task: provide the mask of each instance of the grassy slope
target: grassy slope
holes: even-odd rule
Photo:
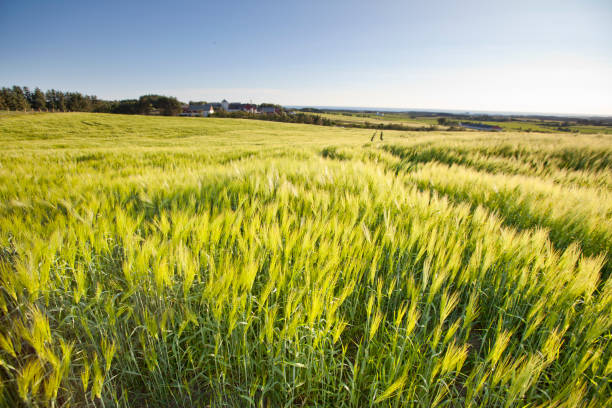
[[[338,113],[331,113],[319,114],[340,123],[359,123],[363,124],[367,121],[371,124],[399,124],[409,127],[423,127],[433,125],[437,126],[442,129],[446,129],[446,127],[438,125],[437,117],[426,116],[417,116],[400,113],[385,112],[385,116],[379,116],[375,114],[359,114],[353,113],[349,115]],[[529,120],[525,119],[520,121],[516,119],[512,121],[477,121],[475,122],[499,126],[509,132],[532,132],[569,134],[567,132],[558,130],[556,126],[546,126],[544,122],[533,119]],[[593,126],[572,124],[568,126],[571,131],[576,131],[582,134],[612,134],[612,127],[602,126]],[[548,121],[556,124],[560,121]],[[452,121],[457,119],[450,118]]]
[[[369,143],[371,131],[229,119],[173,118],[90,114],[37,114],[0,116],[0,309],[0,404],[143,405],[156,406],[215,405],[432,406],[436,404],[482,406],[603,406],[610,404],[612,304],[609,258],[612,239],[610,184],[612,137],[603,135],[583,136],[524,134],[386,132],[384,142]]]
[[[431,125],[437,125],[437,122],[435,118],[430,118],[422,117],[412,118],[408,115],[402,114],[385,113],[385,116],[378,116],[374,114],[357,114],[345,115],[338,113],[327,113],[319,115],[328,118],[340,123],[344,122],[349,123],[363,123],[368,122],[371,124],[400,124],[407,127],[413,126],[414,127],[425,127]]]

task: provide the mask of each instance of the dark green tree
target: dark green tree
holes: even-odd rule
[[[90,99],[80,93],[76,92],[71,92],[66,94],[66,107],[68,111],[77,112],[86,112],[91,110],[91,104]]]
[[[178,115],[182,110],[182,104],[176,99],[177,98],[157,95],[144,95],[139,98],[139,104],[138,113],[143,114],[150,114],[155,109],[159,110],[159,113],[166,116]]]
[[[14,92],[10,89],[5,87],[3,87],[1,91],[3,98],[8,110],[17,110],[16,105],[16,100]]]
[[[40,88],[36,87],[34,92],[32,96],[32,100],[31,104],[33,109],[40,111],[46,108],[46,102],[44,93],[42,92]]]
[[[15,110],[21,110],[26,111],[31,107],[22,88],[18,86],[13,86],[12,91],[14,95],[13,108]]]
[[[112,113],[125,114],[138,114],[140,107],[140,102],[137,100],[122,100],[115,103],[111,110]]]
[[[165,97],[162,104],[161,103],[160,110],[162,115],[173,116],[177,115],[182,112],[182,106],[180,102],[176,98],[172,97]]]
[[[47,91],[45,96],[46,98],[46,103],[47,109],[51,110],[53,112],[57,109],[56,100],[56,93],[54,89],[52,89]]]
[[[29,88],[29,87],[25,86],[27,87],[23,87],[23,93],[30,107],[33,105],[33,95]]]
[[[5,99],[4,91],[3,89],[0,93],[0,111],[3,110],[8,110],[8,103]]]
[[[56,97],[57,99],[57,109],[61,111],[61,112],[65,112],[66,110],[66,104],[64,92],[60,91],[57,91]]]

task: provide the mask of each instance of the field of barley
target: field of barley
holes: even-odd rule
[[[460,132],[384,132],[384,140],[369,141],[373,131],[234,119],[173,118],[72,113],[0,115],[0,406],[13,407],[278,407],[307,406],[336,407],[612,407],[612,135],[587,135]]]

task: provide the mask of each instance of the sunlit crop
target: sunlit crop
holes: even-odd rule
[[[266,406],[569,407],[612,406],[612,266],[612,136],[599,135],[546,135],[511,133],[416,133],[385,131],[384,141],[370,142],[372,131],[227,119],[167,118],[87,114],[43,114],[0,117],[0,406]]]

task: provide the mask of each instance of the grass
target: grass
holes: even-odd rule
[[[377,125],[400,124],[407,127],[418,127],[418,128],[436,125],[437,127],[437,122],[436,118],[426,117],[413,117],[409,115],[399,113],[385,112],[383,117],[372,113],[332,113],[329,112],[318,115],[332,120],[340,124],[346,123],[347,124],[364,124],[367,122],[371,125]],[[445,128],[443,125],[441,128]]]
[[[568,134],[576,133],[583,134],[612,134],[612,127],[608,126],[583,125],[572,122],[561,128],[568,130],[560,130],[559,126],[564,121],[560,120],[541,120],[533,118],[514,118],[508,121],[500,121],[462,120],[447,116],[442,115],[438,116],[421,116],[398,112],[384,112],[384,116],[380,116],[373,113],[337,112],[328,112],[317,115],[330,119],[339,124],[344,124],[349,125],[358,123],[363,125],[367,122],[372,126],[381,125],[398,124],[407,127],[423,128],[424,127],[435,126],[437,130],[448,130],[448,126],[438,125],[438,118],[445,118],[457,122],[473,122],[502,127],[505,132],[526,132]]]
[[[605,135],[385,131],[384,141],[370,142],[371,130],[226,119],[170,118],[73,113],[1,116],[0,128],[0,406],[104,407],[121,406],[336,406],[603,407],[612,405],[612,282],[610,278],[612,137]]]

